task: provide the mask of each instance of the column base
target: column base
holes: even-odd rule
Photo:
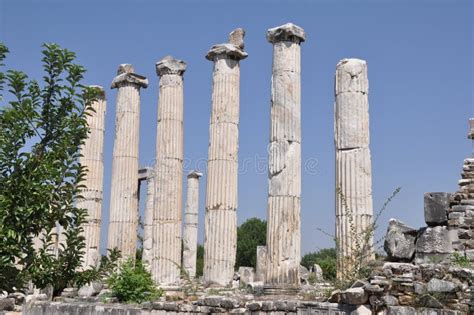
[[[302,288],[289,285],[288,286],[282,285],[264,285],[263,290],[263,294],[266,295],[297,295],[300,291],[300,289]]]

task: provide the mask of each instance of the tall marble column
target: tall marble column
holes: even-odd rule
[[[190,278],[194,278],[196,274],[196,262],[197,248],[198,226],[199,191],[199,178],[203,175],[198,171],[191,171],[187,177],[187,192],[184,230],[183,235],[183,267],[190,277]]]
[[[208,53],[206,58],[214,63],[213,76],[212,107],[211,111],[206,200],[205,229],[204,280],[208,285],[226,286],[230,284],[233,277],[236,252],[237,226],[237,218],[236,214],[237,204],[238,138],[240,95],[240,68],[239,61],[247,57],[247,53],[243,51],[243,37],[245,33],[242,29],[237,29],[230,34],[230,43],[220,44],[212,46]]]
[[[122,259],[135,258],[137,235],[138,209],[138,167],[140,112],[140,88],[147,88],[148,80],[144,77],[135,73],[132,64],[123,64],[118,67],[117,75],[112,82],[111,89],[117,89],[115,135],[112,165],[110,211],[108,238],[108,249],[117,248],[122,252]]]
[[[142,261],[145,267],[150,271],[152,262],[153,252],[153,230],[154,206],[154,195],[155,191],[154,178],[154,173],[153,169],[146,167],[148,168],[142,169],[142,175],[139,171],[139,176],[143,176],[147,183],[147,188],[145,208],[144,212],[143,227],[143,240],[142,257]]]
[[[345,273],[350,271],[355,265],[355,256],[359,256],[356,251],[360,252],[365,255],[364,260],[371,259],[373,255],[372,244],[372,237],[367,234],[372,222],[373,213],[372,198],[372,184],[369,130],[368,82],[366,61],[357,59],[343,59],[337,64],[335,79],[335,137],[336,159],[336,227],[337,269],[339,278],[343,278]]]
[[[264,288],[265,294],[289,294],[296,293],[300,286],[299,272],[300,258],[300,241],[301,236],[300,225],[301,166],[301,84],[300,45],[305,39],[305,33],[303,29],[291,23],[269,29],[267,33],[267,40],[273,44],[273,55],[271,109],[271,121],[269,155],[269,183],[268,206],[267,241],[267,260],[265,273]]]
[[[104,167],[103,156],[105,123],[106,103],[104,87],[96,86],[90,86],[97,91],[98,97],[91,105],[94,110],[87,118],[87,122],[89,127],[89,133],[87,138],[81,148],[82,155],[79,161],[87,169],[84,184],[86,188],[81,191],[82,199],[79,199],[76,206],[87,210],[88,215],[86,221],[83,225],[85,242],[84,256],[82,266],[85,268],[92,266],[96,267],[100,259],[99,245],[100,241],[101,216],[103,197],[103,187]]]
[[[156,150],[155,173],[155,208],[153,234],[154,248],[152,271],[153,278],[157,283],[167,285],[176,284],[180,279],[181,245],[182,199],[183,153],[183,75],[186,69],[186,62],[167,56],[156,64],[156,74],[160,77]]]

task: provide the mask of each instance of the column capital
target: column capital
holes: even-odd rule
[[[196,170],[192,170],[192,171],[188,173],[187,178],[199,178],[203,176],[203,173],[199,172],[201,171]]]
[[[156,63],[156,72],[158,76],[169,75],[178,75],[182,76],[186,70],[187,66],[185,62],[182,60],[176,59],[172,56],[168,55]]]
[[[103,87],[98,85],[89,85],[88,87],[93,90],[97,93],[97,99],[100,100],[105,100],[105,91]]]
[[[282,41],[291,41],[299,44],[300,43],[305,41],[306,37],[305,31],[300,27],[292,23],[288,23],[283,25],[268,29],[266,37],[270,43],[274,43]]]
[[[222,56],[227,59],[231,59],[239,61],[240,60],[247,58],[248,55],[244,50],[237,46],[233,44],[229,43],[225,43],[221,44],[213,45],[206,55],[206,59],[210,60],[211,61],[215,61],[217,57]]]
[[[127,83],[139,85],[137,86],[145,88],[148,86],[148,81],[146,77],[134,73],[134,67],[130,64],[121,64],[117,71],[117,76],[113,80],[111,86],[112,89],[121,87],[122,85]]]

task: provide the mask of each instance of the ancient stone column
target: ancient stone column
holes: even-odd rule
[[[335,81],[335,137],[336,159],[336,230],[337,264],[338,276],[341,278],[355,266],[357,257],[363,256],[363,261],[369,260],[373,258],[372,237],[369,233],[371,228],[373,212],[372,199],[372,191],[371,158],[369,146],[369,115],[367,66],[365,60],[353,59],[344,59],[337,63]]]
[[[208,53],[206,58],[214,63],[213,78],[212,105],[210,123],[210,137],[209,144],[206,201],[205,230],[204,281],[210,285],[225,286],[230,284],[233,278],[236,250],[237,226],[237,218],[236,214],[237,204],[238,138],[240,96],[240,68],[239,61],[247,57],[247,53],[243,51],[243,37],[245,33],[242,29],[237,29],[230,34],[230,43],[220,44],[212,46]]]
[[[135,73],[132,64],[121,64],[111,85],[112,89],[117,89],[115,135],[112,164],[109,229],[108,234],[108,249],[118,248],[121,252],[123,259],[135,257],[137,236],[138,206],[138,166],[140,113],[140,88],[147,88],[148,80],[144,77]]]
[[[256,264],[255,277],[255,281],[264,281],[265,275],[266,264],[267,254],[267,247],[265,246],[257,246],[256,251]]]
[[[181,253],[182,192],[183,154],[183,75],[186,69],[186,62],[167,56],[156,64],[156,73],[160,77],[159,88],[158,119],[157,128],[156,156],[155,167],[155,207],[153,232],[154,250],[152,270],[152,274],[155,281],[160,284],[169,285],[176,284],[179,280],[180,275]]]
[[[300,258],[300,240],[301,236],[300,225],[301,166],[301,80],[300,45],[305,39],[305,33],[303,29],[291,23],[267,30],[267,40],[273,44],[273,56],[271,100],[271,121],[269,155],[269,183],[268,206],[267,241],[267,260],[265,273],[264,288],[265,294],[289,294],[296,293],[300,286],[299,272]]]
[[[196,262],[197,248],[198,226],[199,191],[199,179],[203,174],[197,171],[191,171],[187,177],[187,193],[184,230],[183,235],[183,268],[188,274],[190,278],[194,278],[196,274]]]
[[[144,212],[143,227],[143,240],[142,257],[142,261],[145,267],[150,271],[152,262],[153,252],[153,231],[154,205],[154,196],[155,190],[153,169],[147,167],[140,170],[139,175],[139,180],[141,179],[140,176],[147,182],[147,190],[145,208]]]
[[[103,156],[104,140],[105,124],[106,102],[104,89],[99,86],[90,86],[97,91],[98,97],[91,105],[95,112],[91,112],[91,115],[87,117],[87,121],[89,128],[89,133],[88,137],[81,148],[81,153],[80,164],[87,168],[84,184],[86,189],[82,190],[81,194],[83,198],[78,200],[76,206],[87,210],[88,215],[86,221],[83,225],[85,241],[84,256],[82,265],[85,269],[90,266],[97,266],[100,258],[99,248],[100,238],[101,216],[103,197],[103,185],[104,167]]]

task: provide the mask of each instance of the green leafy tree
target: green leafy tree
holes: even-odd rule
[[[78,161],[80,154],[80,148],[89,133],[86,118],[92,111],[90,104],[98,96],[96,91],[81,84],[85,71],[83,67],[74,63],[75,54],[54,44],[44,44],[42,60],[44,75],[41,81],[32,80],[23,72],[11,70],[0,74],[0,83],[5,84],[8,94],[0,100],[9,99],[7,103],[2,102],[0,112],[0,289],[10,291],[15,287],[21,288],[24,281],[31,280],[39,289],[53,284],[55,293],[79,279],[78,269],[83,255],[84,243],[81,225],[86,218],[86,211],[75,207],[75,199],[81,198],[80,191],[85,188],[82,184],[86,170]],[[9,50],[0,42],[0,64]],[[62,234],[58,236],[56,231],[59,227]],[[58,246],[58,239],[62,240]]]
[[[127,303],[141,303],[145,301],[151,301],[159,297],[163,294],[162,290],[158,289],[153,281],[150,273],[145,268],[141,261],[134,262],[132,259],[129,259],[121,265],[120,269],[109,277],[108,282],[110,288],[114,296],[118,298],[119,301]]]
[[[196,277],[199,277],[203,275],[204,263],[204,246],[200,244],[199,243],[197,248],[196,267]]]
[[[242,266],[256,267],[256,250],[257,246],[266,244],[266,228],[267,224],[266,221],[256,218],[250,218],[240,225],[237,230],[237,244],[236,265],[236,269]]]
[[[311,269],[314,264],[318,264],[321,268],[323,272],[323,275],[326,280],[334,280],[336,277],[336,252],[335,248],[328,248],[326,249],[322,249],[316,252],[312,252],[308,253],[303,256],[301,261],[301,265],[305,266],[307,269]]]

